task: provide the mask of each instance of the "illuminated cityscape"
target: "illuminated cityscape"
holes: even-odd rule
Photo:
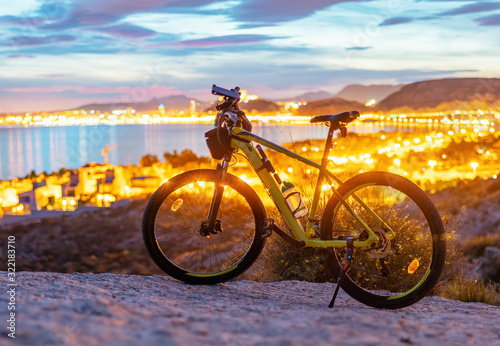
[[[351,126],[354,131],[358,128],[372,129],[368,135],[350,134],[357,137],[344,140],[341,150],[332,150],[330,169],[337,173],[357,173],[370,170],[381,169],[403,175],[425,187],[436,183],[463,179],[486,178],[496,178],[499,173],[498,162],[500,155],[500,132],[498,128],[500,112],[490,111],[457,111],[450,113],[437,112],[429,113],[397,114],[365,113]],[[155,191],[159,185],[178,173],[183,172],[183,168],[173,168],[169,162],[155,162],[149,166],[140,167],[133,165],[124,166],[107,164],[108,151],[115,149],[116,145],[102,150],[104,164],[95,163],[59,174],[39,175],[0,182],[0,214],[24,215],[41,210],[74,211],[83,206],[108,207],[118,200],[147,195]],[[0,120],[2,126],[51,126],[149,124],[178,124],[213,123],[215,111],[198,112],[194,109],[184,112],[161,112],[161,106],[158,112],[139,113],[132,109],[116,110],[109,114],[98,111],[70,111],[52,114],[46,113],[34,115],[9,115]],[[310,116],[300,116],[300,105],[295,102],[283,102],[283,113],[247,113],[253,123],[293,124],[308,127]],[[301,154],[319,162],[323,141],[317,140],[307,144],[286,144]],[[235,168],[241,178],[253,185],[258,182],[245,165],[239,163]],[[449,153],[454,147],[459,148],[459,143],[470,143],[466,150],[471,151],[469,159]],[[394,131],[378,133],[376,129],[391,126]],[[294,170],[291,166],[280,173],[285,177]],[[401,131],[408,128],[412,129],[410,134]],[[208,162],[197,166],[212,166]],[[251,95],[251,99],[257,99],[257,95]],[[286,166],[287,159],[280,161]],[[299,110],[292,113],[285,110]]]

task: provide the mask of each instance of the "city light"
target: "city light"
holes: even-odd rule
[[[336,173],[354,172],[359,173],[376,169],[392,171],[421,184],[458,179],[483,178],[496,178],[498,170],[496,165],[500,157],[497,147],[483,146],[498,137],[498,121],[500,113],[492,112],[475,113],[462,111],[458,115],[468,114],[463,118],[450,118],[444,113],[414,114],[362,114],[358,120],[350,124],[354,133],[359,125],[362,130],[356,139],[338,139],[338,146],[327,156],[330,162],[329,169]],[[45,187],[36,187],[38,209],[73,211],[84,205],[108,206],[120,199],[133,197],[153,192],[170,178],[182,171],[162,168],[157,172],[169,172],[151,176],[151,171],[137,172],[111,165],[97,165],[89,168],[82,167],[74,172],[87,170],[92,181],[82,182],[81,190],[84,194],[71,197],[62,194],[62,190],[69,178],[65,176],[59,178],[40,176],[35,179],[48,182]],[[9,115],[0,118],[0,125],[17,126],[86,126],[124,124],[195,124],[200,123],[213,124],[215,112],[200,112],[195,115],[185,112],[165,112],[164,116],[155,112],[137,112],[117,110],[107,114],[94,110],[56,113]],[[20,202],[19,195],[33,189],[32,180],[0,181],[0,205],[5,212],[22,215],[30,212],[30,205]],[[260,114],[249,112],[248,117],[257,126],[269,123],[316,126],[323,125],[309,125],[310,116],[303,116],[290,112],[264,113]],[[309,159],[319,162],[323,153],[324,140],[312,140],[300,144],[292,150],[306,154]],[[456,155],[448,155],[442,152],[454,143],[483,143],[471,147],[469,155],[473,162],[458,161]],[[295,169],[294,163],[285,159],[282,163],[286,169],[281,174],[283,179],[313,173],[314,169]],[[102,180],[107,170],[114,170],[115,174],[122,171],[119,185],[115,183],[115,188],[97,182]],[[260,182],[257,178],[249,178],[249,173],[245,169],[237,175],[252,187]],[[377,133],[384,126],[401,126],[406,131]],[[205,181],[187,185],[196,189],[205,187]],[[135,180],[134,175],[141,177],[150,176],[145,180]],[[297,107],[306,104],[298,101]],[[369,134],[361,135],[367,128]],[[93,195],[89,200],[83,195]],[[329,186],[321,186],[326,190]],[[372,139],[364,140],[365,136]]]
[[[477,167],[480,165],[476,162],[471,162],[471,164],[470,164],[473,169],[473,176],[476,177],[476,173]]]

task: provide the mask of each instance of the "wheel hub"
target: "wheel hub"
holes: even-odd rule
[[[193,223],[191,228],[195,233],[199,233],[202,237],[209,237],[213,234],[217,234],[222,232],[222,227],[221,220],[217,219],[213,228],[214,229],[209,229],[208,224],[209,226],[209,220],[205,218],[204,219],[198,220]]]

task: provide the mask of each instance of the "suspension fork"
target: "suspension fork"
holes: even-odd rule
[[[224,156],[222,163],[217,163],[216,173],[215,190],[214,192],[206,221],[202,227],[202,233],[206,235],[213,233],[216,233],[214,229],[217,222],[217,217],[219,210],[224,190],[225,182],[231,154],[229,154]]]

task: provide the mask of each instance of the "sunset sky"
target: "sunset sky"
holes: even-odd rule
[[[500,1],[368,0],[351,1],[347,0],[256,0],[234,1],[162,0],[121,1],[115,0],[55,0],[49,1],[20,0],[1,2],[0,11],[0,113],[71,108],[90,102],[141,102],[155,97],[181,93],[204,100],[210,99],[209,89],[213,83],[227,87],[239,86],[267,98],[279,98],[322,89],[334,93],[347,84],[394,84],[446,77],[500,77]]]

